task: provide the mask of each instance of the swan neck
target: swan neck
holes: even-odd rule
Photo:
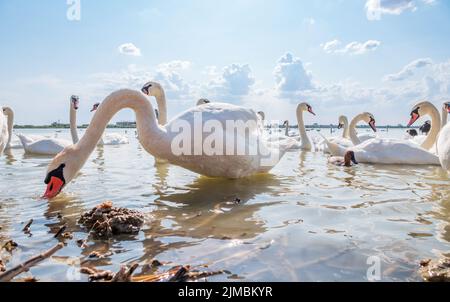
[[[167,104],[165,92],[162,90],[160,94],[159,93],[156,97],[155,96],[158,107],[159,113],[159,124],[162,125],[166,125],[167,123],[168,118],[167,115]]]
[[[70,103],[70,127],[71,135],[73,143],[74,144],[78,143],[79,139],[77,129],[77,111],[73,106],[71,102]]]
[[[96,147],[98,143],[101,139],[108,124],[112,119],[114,115],[123,109],[128,108],[134,111],[136,115],[136,119],[138,136],[140,142],[146,151],[156,156],[160,157],[169,150],[163,148],[166,144],[163,145],[165,132],[163,129],[158,126],[153,108],[151,104],[139,91],[130,90],[124,89],[113,93],[106,98],[96,112],[89,126],[80,141],[75,145],[75,149],[81,154],[80,158],[85,162]],[[158,143],[151,143],[155,141]]]
[[[427,150],[431,149],[434,145],[436,142],[439,133],[441,129],[441,118],[437,109],[433,106],[428,106],[428,113],[431,117],[431,129],[427,137],[421,146],[423,148]]]
[[[442,129],[446,126],[448,117],[448,112],[446,108],[444,107],[442,108],[441,125],[441,129]]]
[[[356,128],[357,124],[363,120],[364,116],[363,114],[359,114],[361,115],[357,115],[352,121],[349,127],[349,135],[352,142],[355,146],[360,144],[361,142],[357,135]]]
[[[301,142],[303,146],[310,147],[311,145],[311,143],[308,137],[305,126],[304,121],[304,110],[303,110],[299,108],[297,111],[297,114],[298,126],[301,139]]]
[[[6,109],[7,122],[8,132],[8,138],[6,146],[6,148],[9,148],[12,139],[14,123],[14,113],[12,109],[8,107],[4,109]]]
[[[289,126],[290,128],[289,122],[286,123],[285,136],[289,136]]]
[[[347,139],[351,138],[350,137],[349,125],[347,117],[343,116],[345,117],[342,117],[343,125],[344,125],[343,138]]]

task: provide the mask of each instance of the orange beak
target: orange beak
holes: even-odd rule
[[[50,181],[47,186],[46,191],[44,194],[43,198],[47,199],[51,199],[57,196],[61,191],[64,185],[64,182],[60,179],[56,177],[51,177]]]
[[[413,113],[411,117],[411,118],[410,122],[409,122],[407,127],[411,127],[420,117],[421,116],[415,113]]]

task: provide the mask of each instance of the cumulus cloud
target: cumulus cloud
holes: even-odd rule
[[[142,56],[141,50],[132,43],[126,43],[119,46],[118,49],[121,54],[132,56]]]
[[[361,55],[366,53],[372,51],[376,50],[381,44],[381,42],[376,40],[369,40],[365,42],[356,42],[356,41],[349,43],[343,47],[339,47],[343,44],[337,39],[325,43],[321,45],[322,48],[325,52],[330,54],[335,53],[347,54],[356,55]]]
[[[284,96],[294,95],[302,91],[314,88],[313,87],[312,78],[311,73],[306,70],[303,63],[300,58],[294,57],[291,53],[287,53],[279,59],[276,66],[274,70],[274,73],[276,84],[275,90],[281,95]]]
[[[191,98],[191,85],[181,76],[181,72],[190,68],[191,63],[187,61],[173,61],[159,64],[154,72],[146,68],[139,67],[135,65],[130,65],[125,69],[116,72],[106,73],[99,73],[91,75],[90,82],[95,84],[98,88],[97,90],[99,94],[103,95],[112,91],[122,88],[140,89],[147,82],[152,80],[161,83],[164,88],[168,98],[180,100]]]
[[[436,4],[436,0],[423,0],[419,1],[409,0],[367,0],[366,4],[365,6],[368,20],[380,20],[383,15],[399,15],[406,11],[416,11],[420,2],[426,5],[432,5]]]
[[[429,58],[423,58],[415,60],[407,65],[399,72],[394,74],[390,74],[386,76],[385,75],[384,81],[402,81],[413,76],[415,71],[419,69],[424,68],[433,64],[432,60]]]
[[[216,68],[212,66],[208,66],[208,73],[213,77],[206,86],[207,93],[219,98],[225,97],[234,98],[240,98],[249,94],[253,85],[255,84],[255,80],[252,74],[251,67],[247,64],[232,64],[223,68],[222,73],[218,74]]]

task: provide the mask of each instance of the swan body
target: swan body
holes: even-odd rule
[[[113,93],[106,98],[98,109],[84,135],[78,143],[65,149],[55,157],[48,167],[46,180],[47,188],[44,198],[52,198],[59,194],[63,187],[71,181],[83,166],[95,148],[103,133],[108,123],[116,113],[125,108],[131,108],[136,114],[136,120],[139,140],[145,150],[157,158],[165,159],[171,163],[205,176],[230,178],[235,179],[259,173],[269,172],[279,161],[285,153],[288,145],[266,143],[257,129],[257,116],[255,111],[228,104],[214,103],[192,108],[179,115],[164,126],[158,125],[152,105],[139,91],[124,89]],[[226,135],[227,140],[222,140],[224,148],[211,152],[202,146],[212,146],[211,140],[211,131],[207,131],[207,126],[213,123],[218,127],[222,126]],[[230,121],[252,120],[254,124],[248,127],[248,138],[236,134],[234,141],[230,141],[229,131],[226,123]],[[243,147],[253,148],[256,143],[258,148],[254,154],[247,152],[243,154],[232,152]],[[200,115],[200,132],[192,136],[190,130],[195,128]],[[227,153],[221,154],[224,149],[231,151],[233,155]],[[233,127],[232,134],[236,133]],[[179,150],[182,144],[184,149]],[[147,89],[141,90],[146,93]],[[220,140],[214,141],[219,144]]]
[[[56,155],[72,144],[72,143],[66,140],[55,139],[49,138],[43,138],[34,140],[27,136],[21,134],[17,134],[23,146],[26,153],[38,155]]]
[[[424,149],[416,144],[406,140],[375,138],[347,149],[326,140],[326,141],[331,152],[334,156],[344,156],[347,151],[353,151],[357,162],[363,163],[380,164],[394,164],[417,165],[439,165],[439,160],[437,156]]]
[[[446,103],[443,107],[442,116],[442,123],[444,126],[441,131],[436,145],[437,151],[442,168],[450,172],[450,124],[447,124],[448,115],[450,112],[450,103]]]

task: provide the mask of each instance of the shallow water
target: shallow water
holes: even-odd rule
[[[117,271],[121,264],[135,262],[146,264],[155,259],[175,265],[208,265],[208,270],[226,270],[232,273],[210,278],[211,281],[366,281],[371,256],[381,260],[381,281],[420,281],[417,271],[419,260],[437,257],[450,250],[450,195],[448,176],[438,167],[365,165],[349,168],[330,166],[322,152],[289,152],[271,174],[233,181],[201,177],[181,168],[169,165],[155,165],[153,157],[145,152],[134,137],[134,130],[128,130],[130,145],[98,147],[80,174],[57,199],[48,202],[39,198],[45,190],[43,182],[47,165],[51,158],[26,156],[22,150],[14,150],[0,158],[0,244],[11,238],[20,245],[12,254],[2,251],[0,256],[6,260],[9,268],[54,245],[59,241],[52,236],[64,223],[74,235],[74,240],[65,240],[67,245],[52,258],[33,268],[25,276],[32,275],[43,281],[87,281],[86,277],[77,273],[80,264]],[[116,206],[137,209],[147,214],[147,223],[138,235],[118,238],[108,241],[89,240],[87,248],[83,250],[76,245],[75,240],[86,238],[87,234],[77,223],[77,219],[84,213],[105,200],[112,200]],[[88,259],[88,255],[95,250],[114,253],[109,257],[99,260]],[[34,219],[31,237],[20,231],[29,219]],[[21,132],[30,134],[55,135],[55,130],[26,130]],[[402,137],[404,131],[394,130],[380,136]],[[56,133],[61,138],[69,138],[68,132]],[[241,200],[240,204],[233,203],[237,197]],[[126,130],[118,130],[122,135]]]

